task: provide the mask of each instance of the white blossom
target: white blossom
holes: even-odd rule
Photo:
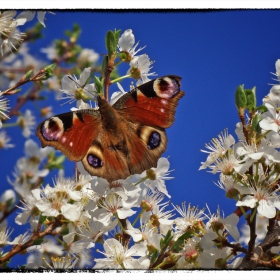
[[[228,130],[226,128],[224,131],[219,134],[217,138],[213,138],[209,144],[205,144],[205,147],[210,151],[202,150],[200,151],[209,154],[206,161],[201,163],[199,170],[207,168],[208,166],[212,164],[219,158],[223,157],[235,142],[235,140],[231,134],[228,134]]]
[[[7,137],[6,131],[0,131],[0,149],[4,148],[5,149],[12,148],[16,145],[9,143],[11,139],[8,135]],[[0,121],[1,123],[1,119]]]
[[[138,244],[133,245],[129,249],[123,246],[120,242],[115,239],[107,239],[104,243],[104,248],[105,252],[101,252],[105,257],[101,259],[95,259],[96,265],[92,269],[99,269],[103,268],[112,269],[140,269],[141,265],[138,260],[134,256],[146,256],[146,249],[144,245]]]
[[[31,111],[27,109],[25,112],[25,114],[19,117],[18,116],[17,122],[22,130],[23,130],[22,133],[24,137],[29,138],[32,133],[32,131],[34,128],[36,124],[35,117],[33,116]]]
[[[95,99],[95,88],[94,84],[87,84],[87,81],[90,75],[91,69],[90,67],[84,69],[80,76],[80,79],[78,79],[74,76],[66,75],[62,78],[61,84],[62,82],[62,87],[61,91],[66,95],[61,97],[58,99],[71,99],[67,102],[71,103],[76,100],[87,98]]]

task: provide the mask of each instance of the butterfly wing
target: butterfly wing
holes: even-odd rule
[[[101,125],[100,117],[100,113],[96,110],[92,109],[86,110],[78,110],[74,112],[65,113],[50,118],[46,120],[39,125],[37,129],[36,134],[40,140],[43,147],[47,146],[51,146],[59,150],[69,158],[69,160],[76,161],[82,160],[89,149],[93,141],[98,137]]]
[[[112,106],[119,111],[117,112],[125,117],[124,118],[131,122],[135,123],[163,128],[169,128],[173,123],[175,118],[174,117],[176,109],[179,99],[183,97],[185,93],[180,90],[180,77],[173,75],[169,75],[148,82],[123,95],[123,96]]]

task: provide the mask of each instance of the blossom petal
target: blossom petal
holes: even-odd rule
[[[264,200],[260,200],[259,203],[259,205],[257,209],[259,214],[268,218],[274,218],[276,214],[276,210],[274,205],[269,201]]]

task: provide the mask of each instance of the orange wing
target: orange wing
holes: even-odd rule
[[[88,110],[80,110],[63,114],[58,115],[50,118],[41,123],[38,127],[36,133],[40,140],[43,147],[47,146],[51,146],[59,150],[69,158],[69,160],[76,161],[80,161],[84,157],[92,143],[98,136],[100,129],[101,124],[100,119],[100,113],[96,110],[90,109]]]

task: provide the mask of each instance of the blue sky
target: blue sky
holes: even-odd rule
[[[85,48],[90,48],[101,54],[105,52],[104,39],[106,32],[110,29],[132,29],[135,35],[136,41],[140,40],[139,46],[147,46],[140,54],[147,53],[154,62],[152,70],[160,76],[168,74],[175,74],[182,77],[182,90],[187,94],[180,100],[173,126],[167,130],[168,140],[168,148],[164,155],[169,157],[175,179],[168,181],[166,185],[171,197],[171,203],[180,204],[184,201],[203,208],[207,203],[212,212],[216,211],[218,204],[227,216],[235,210],[235,203],[225,197],[224,192],[214,185],[213,181],[218,181],[218,176],[204,171],[198,171],[200,163],[206,159],[206,154],[200,152],[204,145],[226,128],[237,139],[234,132],[236,123],[239,121],[234,102],[234,94],[238,85],[244,84],[246,89],[256,86],[259,105],[262,99],[270,91],[273,75],[269,72],[275,72],[275,62],[280,56],[280,10],[227,10],[163,12],[161,11],[145,12],[74,11],[67,11],[55,11],[56,15],[46,14],[46,27],[43,31],[44,38],[29,46],[33,56],[47,61],[45,55],[40,52],[41,48],[49,46],[54,39],[65,37],[64,31],[71,29],[74,23],[80,24],[82,32],[78,43]],[[14,150],[1,151],[0,161],[1,191],[10,187],[6,180],[7,175],[11,177],[17,158],[23,156],[23,147],[25,139],[18,133],[18,129],[12,128],[7,131],[16,147]],[[46,93],[49,97],[47,105],[53,105],[55,114],[69,111],[72,105],[60,106],[60,102],[55,102],[50,93]],[[66,175],[72,176],[73,164],[69,162],[66,166]],[[23,109],[30,108],[35,111],[33,104],[28,104]],[[34,133],[32,138],[39,143]],[[11,102],[13,106],[15,98],[12,98]],[[11,226],[14,215],[10,220]],[[43,120],[38,119],[38,124]],[[34,21],[27,25],[33,25]]]

